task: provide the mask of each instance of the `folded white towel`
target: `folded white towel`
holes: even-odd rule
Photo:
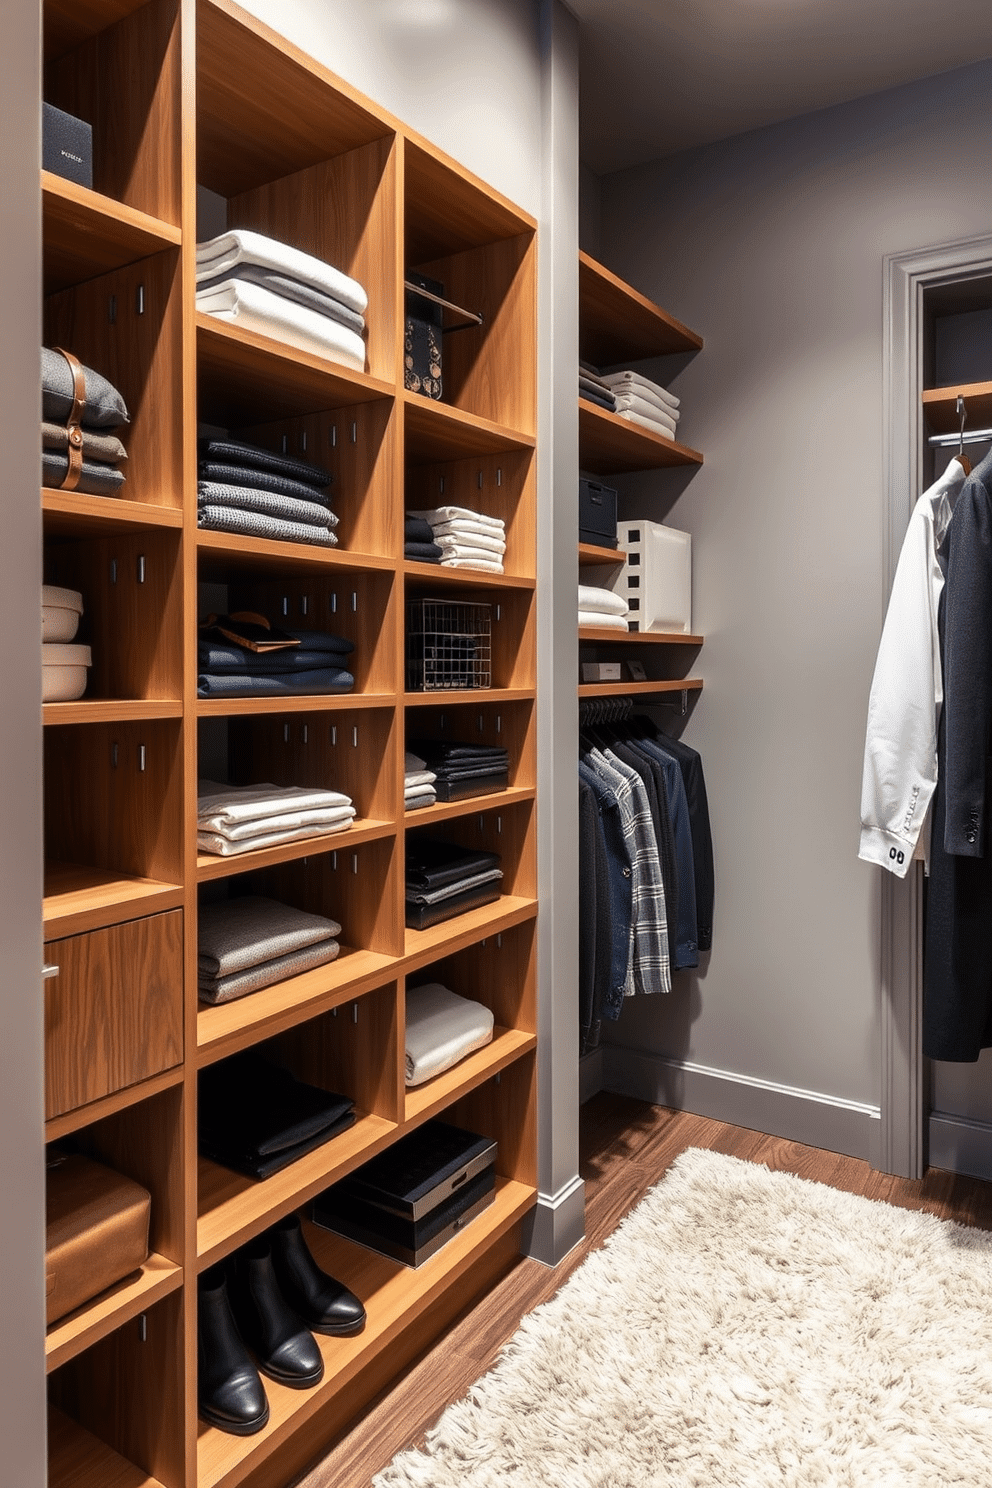
[[[481,1003],[461,997],[437,982],[406,990],[406,1085],[413,1086],[421,1084],[454,1065],[468,1054],[492,1042],[494,1027],[493,1013]]]
[[[652,403],[636,394],[616,394],[616,413],[631,411],[657,423],[674,437],[677,432],[677,413],[672,415],[661,409],[659,405]]]
[[[645,428],[657,436],[671,441],[675,441],[675,434],[658,419],[648,418],[641,414],[632,410],[618,412],[617,416]]]
[[[236,324],[247,330],[276,339],[301,350],[361,371],[365,370],[365,344],[360,335],[342,324],[250,282],[237,280],[228,280],[196,294],[196,308],[218,319]]]
[[[304,828],[288,831],[274,831],[266,835],[241,841],[232,841],[218,834],[206,832],[197,832],[197,847],[199,851],[221,856],[231,856],[306,839],[314,839],[339,832],[351,826],[354,812],[346,818],[335,824],[314,828]]]
[[[340,301],[360,315],[364,315],[368,302],[368,297],[362,285],[324,261],[291,246],[251,230],[234,229],[196,247],[196,281],[219,277],[238,264],[253,264],[283,274],[319,289]]]
[[[407,793],[418,787],[431,788],[437,780],[436,772],[425,769],[421,771],[406,771],[404,778],[404,788]]]
[[[427,521],[434,527],[460,519],[465,519],[480,523],[488,529],[493,528],[499,536],[504,531],[505,525],[502,519],[494,518],[481,513],[457,506],[442,506],[437,508],[417,511],[411,510],[407,512],[407,516],[421,518]]]
[[[221,816],[199,818],[198,823],[198,832],[217,834],[232,842],[246,841],[278,831],[317,830],[353,819],[355,815],[355,808],[349,804],[299,812],[282,812],[259,820],[245,821],[233,826]]]
[[[222,819],[226,824],[235,825],[241,822],[269,818],[283,812],[294,812],[352,805],[351,798],[343,793],[326,789],[296,786],[286,787],[268,783],[240,787],[204,779],[198,780],[197,795],[198,823],[208,819]]]
[[[578,625],[619,631],[627,634],[629,630],[626,619],[613,615],[606,614],[600,611],[588,611],[579,609],[578,614]]]
[[[479,558],[463,557],[446,557],[441,560],[440,566],[455,568],[461,568],[494,573],[504,573],[504,568],[501,561],[490,561]]]
[[[500,554],[487,549],[478,549],[466,545],[452,548],[444,551],[441,561],[442,566],[448,561],[456,560],[481,561],[496,564],[502,569],[502,558]]]
[[[625,617],[629,610],[627,601],[620,595],[609,589],[578,584],[578,605],[580,609],[601,612]]]
[[[459,518],[448,522],[436,524],[432,527],[433,540],[438,541],[445,536],[482,536],[491,541],[505,541],[505,527],[501,522],[497,528],[488,522],[484,523],[463,518]]]
[[[405,788],[404,801],[406,808],[416,805],[420,805],[426,798],[433,804],[437,795],[435,787],[431,784],[420,784]]]
[[[626,390],[637,391],[642,396],[658,402],[669,409],[679,409],[680,399],[668,390],[637,372],[629,369],[604,375],[604,380],[615,393]]]
[[[441,547],[443,554],[449,552],[457,554],[460,550],[487,551],[494,555],[502,555],[506,550],[506,543],[501,539],[477,532],[458,534],[436,534],[434,540],[437,546]]]

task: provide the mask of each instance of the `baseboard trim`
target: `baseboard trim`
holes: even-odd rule
[[[525,1255],[553,1268],[585,1237],[585,1183],[577,1174],[554,1195],[539,1193],[536,1206],[524,1220],[521,1243],[521,1249]]]
[[[992,1124],[939,1111],[932,1111],[929,1120],[929,1166],[992,1182]]]
[[[614,1045],[602,1047],[604,1089],[869,1161],[877,1155],[880,1108],[694,1063],[674,1061],[653,1053]]]
[[[604,1088],[603,1071],[603,1052],[601,1048],[597,1048],[579,1059],[579,1104],[585,1104]]]

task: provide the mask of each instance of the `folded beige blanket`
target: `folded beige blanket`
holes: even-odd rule
[[[406,1084],[411,1087],[421,1084],[454,1065],[471,1052],[492,1042],[495,1019],[492,1012],[482,1004],[462,997],[438,983],[429,983],[406,991]]]

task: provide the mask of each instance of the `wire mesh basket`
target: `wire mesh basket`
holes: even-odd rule
[[[406,686],[409,691],[445,691],[459,689],[482,689],[491,687],[491,605],[432,599],[408,601],[406,639]]]

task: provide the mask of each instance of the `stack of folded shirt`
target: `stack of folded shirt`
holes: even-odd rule
[[[423,1083],[455,1065],[470,1053],[492,1042],[494,1029],[494,1017],[492,1011],[479,1002],[464,998],[435,982],[407,989],[405,1049],[406,1057],[406,1086],[413,1087]]]
[[[406,926],[423,930],[464,912],[499,899],[502,874],[499,854],[469,849],[453,843],[421,840],[418,833],[406,846]]]
[[[404,557],[409,560],[440,564],[444,556],[444,549],[434,541],[432,526],[423,517],[407,513],[405,519],[404,540],[405,538]]]
[[[579,397],[609,411],[615,411],[616,403],[612,389],[595,368],[584,362],[579,363]]]
[[[679,399],[669,391],[634,371],[624,370],[603,375],[603,381],[614,395],[617,415],[668,438],[675,440],[680,412]]]
[[[77,405],[74,394],[74,369],[63,352],[42,347],[42,485],[50,488],[75,490],[81,493],[108,496],[118,495],[126,480],[118,465],[127,458],[126,449],[112,430],[128,423],[129,415],[122,395],[105,377],[80,363],[74,364],[82,381],[82,403]]]
[[[198,915],[198,987],[200,1000],[213,1005],[231,1001],[335,960],[340,948],[337,939],[342,927],[332,920],[267,898],[250,896],[203,904]]]
[[[503,573],[503,555],[506,549],[505,525],[502,519],[494,518],[459,506],[443,506],[435,509],[407,512],[407,519],[420,518],[430,526],[433,543],[441,549],[440,566],[474,569],[499,573]]]
[[[454,742],[450,743],[425,740],[411,740],[411,744],[417,755],[422,757],[428,768],[435,772],[435,789],[438,800],[455,801],[504,789],[508,783],[508,751],[503,748]]]
[[[628,605],[625,599],[611,590],[579,584],[578,589],[578,625],[610,629],[628,633],[627,617],[628,613]]]
[[[201,852],[226,857],[294,841],[336,833],[349,827],[356,814],[351,798],[340,792],[316,788],[276,786],[270,783],[241,787],[201,779],[198,784],[197,848]]]
[[[251,1048],[211,1066],[200,1072],[198,1098],[198,1148],[202,1155],[238,1173],[261,1180],[323,1144],[355,1123],[354,1103],[350,1098],[299,1081],[287,1070],[271,1062]]]
[[[279,541],[300,542],[325,546],[336,545],[338,518],[330,509],[326,489],[333,481],[330,473],[316,466],[233,440],[201,441],[198,474],[198,527]]]
[[[360,283],[316,257],[254,231],[236,229],[196,246],[196,309],[264,335],[276,338],[305,351],[363,371],[365,366],[364,315],[369,299]]]
[[[197,692],[200,697],[274,696],[342,693],[354,689],[354,676],[345,666],[354,648],[353,642],[334,634],[307,630],[285,629],[273,633],[287,638],[287,645],[258,651],[237,639],[241,623],[225,624],[229,617],[215,616],[202,626],[199,633]]]
[[[415,810],[433,805],[438,797],[435,787],[436,775],[429,769],[425,760],[410,752],[406,752],[404,785],[405,797],[404,804],[406,810]]]

